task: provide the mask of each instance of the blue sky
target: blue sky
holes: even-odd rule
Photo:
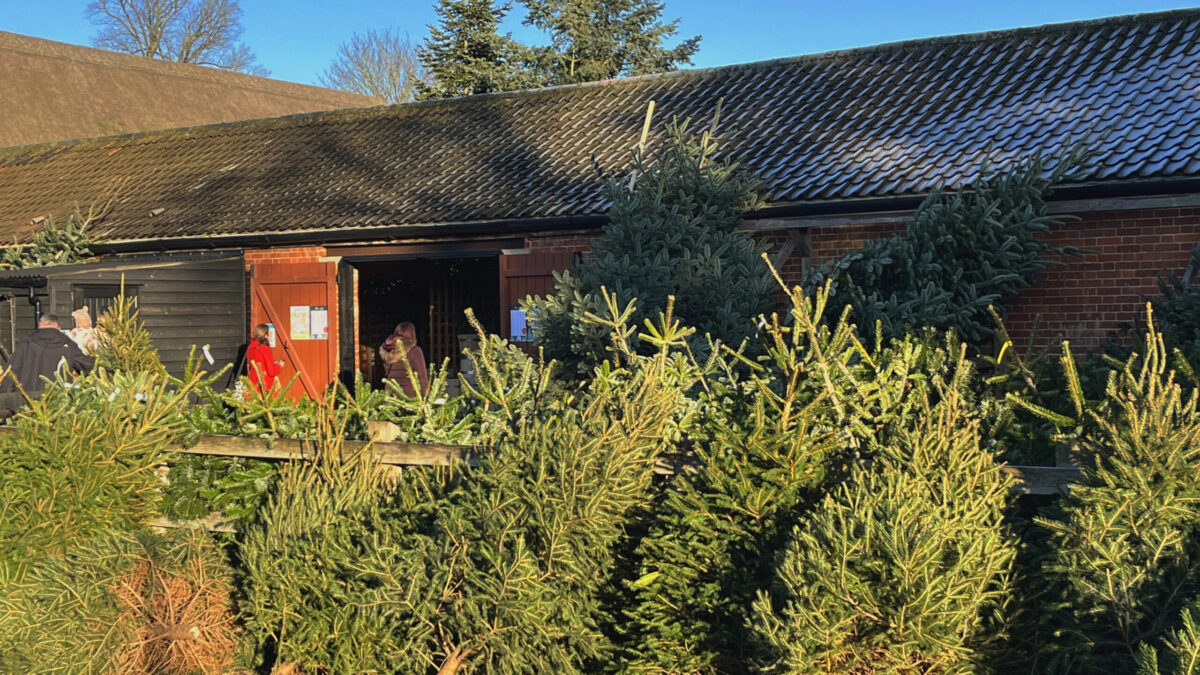
[[[972,32],[1187,7],[1196,3],[1147,0],[1010,0],[999,2],[932,0],[844,0],[840,2],[792,0],[666,0],[666,17],[681,18],[681,35],[703,35],[703,43],[694,65],[704,67],[776,58],[939,35]],[[419,41],[434,18],[433,0],[242,0],[244,39],[273,77],[313,84],[335,55],[338,44],[356,31],[388,27],[397,28]],[[0,30],[86,45],[95,31],[85,17],[86,0],[0,0]],[[537,34],[522,26],[519,5],[508,22],[514,37],[536,43]]]

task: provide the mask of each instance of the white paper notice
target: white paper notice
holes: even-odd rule
[[[310,313],[310,338],[316,340],[323,340],[328,339],[328,310],[326,306],[312,306]]]
[[[527,329],[526,314],[523,310],[517,309],[510,309],[510,340],[514,342],[521,342],[528,341],[529,337]]]
[[[290,317],[289,336],[291,340],[306,340],[311,339],[310,318],[310,305],[290,306]]]
[[[268,329],[268,343],[271,348],[276,348],[276,331],[275,327],[273,323],[267,323]]]

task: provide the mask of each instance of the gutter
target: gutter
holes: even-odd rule
[[[294,232],[182,237],[150,240],[133,240],[93,244],[90,249],[101,255],[139,252],[192,250],[201,249],[262,248],[277,246],[320,245],[355,242],[391,240],[419,237],[450,236],[513,235],[565,229],[598,229],[608,222],[607,215],[561,216],[560,217],[487,221],[474,221],[463,223],[441,223],[376,227],[351,227],[335,230],[310,230]]]
[[[773,219],[808,216],[822,216],[899,211],[914,211],[929,196],[925,194],[905,196],[817,202],[805,202],[771,205],[745,215],[745,220]],[[1200,193],[1200,178],[1166,179],[1118,183],[1099,183],[1063,186],[1054,189],[1048,202],[1071,201],[1189,193]]]
[[[521,235],[566,229],[585,230],[599,229],[608,222],[607,213],[503,220],[489,220],[375,227],[349,227],[332,230],[312,230],[272,233],[254,233],[120,241],[94,244],[91,248],[96,254],[110,254],[228,249],[265,248],[276,246],[289,246],[373,242],[416,238]],[[816,202],[804,202],[770,205],[745,215],[747,221],[804,217],[914,211],[929,195],[904,196]],[[1054,190],[1051,202],[1191,193],[1200,193],[1200,177],[1116,183],[1100,183],[1064,186]]]

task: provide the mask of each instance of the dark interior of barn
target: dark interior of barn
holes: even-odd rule
[[[499,277],[498,258],[493,255],[478,257],[428,258],[358,261],[351,263],[358,271],[359,343],[361,352],[368,348],[374,353],[399,322],[408,321],[415,325],[419,343],[431,365],[449,359],[452,368],[458,368],[460,351],[457,334],[472,333],[463,312],[470,307],[488,332],[498,333],[500,328]],[[364,373],[374,384],[378,384],[379,376],[376,354],[374,371]]]

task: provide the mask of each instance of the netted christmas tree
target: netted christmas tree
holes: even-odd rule
[[[1018,546],[1003,522],[1011,485],[992,455],[980,446],[978,419],[961,396],[971,368],[961,359],[954,377],[922,402],[925,413],[914,418],[915,428],[901,428],[869,465],[860,467],[795,528],[791,542],[784,549],[773,591],[761,593],[755,605],[755,629],[764,650],[763,671],[779,673],[977,673],[998,638],[999,620],[1011,595],[1011,569]]]
[[[762,205],[761,183],[745,174],[739,164],[720,154],[715,118],[712,127],[697,135],[690,131],[688,122],[673,122],[668,128],[668,139],[653,159],[635,154],[632,171],[606,181],[605,194],[612,201],[608,225],[574,273],[558,274],[552,297],[526,300],[524,304],[535,324],[535,337],[549,357],[562,361],[569,372],[584,373],[604,358],[609,341],[607,328],[580,320],[586,313],[603,313],[601,286],[616,294],[622,304],[637,299],[637,309],[632,326],[664,310],[668,297],[674,297],[676,317],[698,331],[691,345],[698,350],[706,349],[705,334],[734,346],[755,334],[754,318],[770,310],[775,300],[767,266],[759,256],[764,247],[740,229],[743,214]]]
[[[196,672],[215,675],[232,672],[240,643],[232,603],[231,571],[220,549],[203,533],[178,532],[160,536],[143,530],[132,532],[110,531],[76,543],[58,556],[48,556],[37,561],[20,580],[0,580],[0,671],[7,673],[101,673],[189,675]]]
[[[71,383],[53,385],[14,418],[15,432],[0,436],[7,467],[0,475],[0,502],[5,505],[0,523],[0,575],[19,576],[26,561],[63,551],[106,530],[133,530],[156,515],[161,485],[154,468],[169,458],[169,447],[182,431],[189,395],[203,382],[205,375],[191,368],[185,380],[176,380],[163,374],[96,371]]]
[[[21,269],[80,263],[94,258],[92,232],[92,227],[106,217],[116,200],[124,181],[116,184],[102,197],[91,204],[85,212],[77,206],[61,223],[50,216],[46,216],[28,244],[15,243],[4,249],[0,259],[0,269]]]
[[[813,290],[829,278],[835,282],[834,308],[853,307],[853,319],[868,337],[878,324],[885,337],[897,337],[925,327],[952,329],[971,345],[979,346],[991,337],[994,325],[987,309],[993,305],[999,312],[1050,263],[1044,256],[1049,252],[1072,253],[1071,249],[1054,249],[1037,237],[1072,217],[1050,214],[1046,201],[1054,185],[1075,175],[1086,159],[1078,147],[1055,157],[1033,157],[1000,172],[984,165],[975,184],[956,192],[935,191],[921,205],[903,234],[874,242],[808,274],[802,285]]]

